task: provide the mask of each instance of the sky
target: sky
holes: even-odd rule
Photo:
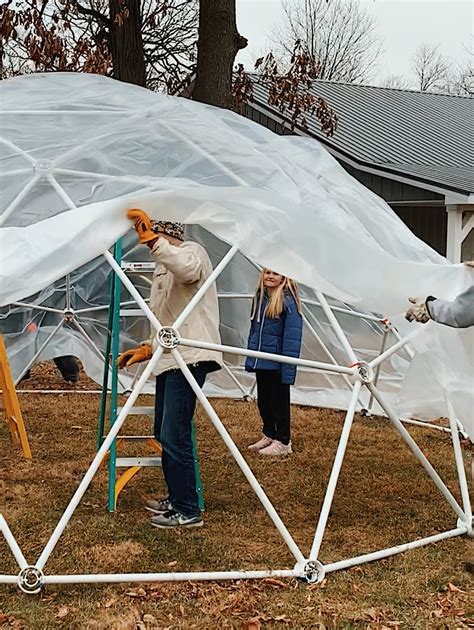
[[[410,58],[421,43],[439,44],[441,52],[457,61],[468,57],[463,45],[472,46],[474,27],[474,3],[470,0],[360,0],[360,5],[376,20],[377,30],[384,48],[371,83],[377,84],[388,74],[402,75],[409,78],[410,72]],[[237,60],[250,69],[253,67],[253,60],[271,47],[268,41],[268,33],[285,18],[280,0],[236,0],[237,8],[237,21],[239,32],[249,40],[249,46],[238,54]]]

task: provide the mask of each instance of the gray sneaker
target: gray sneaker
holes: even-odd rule
[[[164,513],[154,516],[151,520],[151,526],[164,529],[178,527],[199,527],[203,526],[203,521],[200,516],[190,517],[184,515],[174,510],[170,510]]]
[[[172,505],[168,498],[160,500],[148,500],[145,505],[145,509],[156,514],[162,514],[171,510],[172,510]]]

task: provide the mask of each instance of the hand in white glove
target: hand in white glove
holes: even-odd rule
[[[422,323],[427,323],[431,319],[427,308],[425,300],[418,298],[409,298],[409,300],[412,305],[405,314],[405,318],[410,322],[415,321]]]

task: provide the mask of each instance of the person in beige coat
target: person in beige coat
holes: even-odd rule
[[[158,362],[154,372],[156,377],[155,416],[154,433],[162,448],[162,468],[169,495],[164,499],[147,501],[146,509],[154,513],[151,524],[159,528],[182,527],[200,527],[203,523],[199,509],[192,435],[192,421],[196,404],[196,395],[170,353],[165,352]],[[182,224],[163,221],[153,223],[142,210],[130,210],[127,216],[134,221],[140,242],[148,246],[156,263],[150,295],[150,308],[163,326],[172,326],[191,299],[211,274],[213,269],[208,254],[199,243],[184,240],[184,228]],[[216,285],[212,284],[199,303],[180,327],[180,335],[186,338],[221,344],[219,330],[219,311]],[[179,351],[200,387],[204,385],[207,373],[220,369],[222,365],[222,355],[217,352],[189,347],[179,347]],[[118,366],[122,368],[150,358],[155,347],[146,342],[119,355]],[[157,338],[153,330],[152,339]]]

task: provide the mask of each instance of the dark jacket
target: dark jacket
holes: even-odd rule
[[[268,298],[266,294],[263,300],[259,319],[257,312],[251,323],[247,347],[251,350],[285,355],[291,357],[298,358],[300,353],[302,333],[302,317],[297,308],[296,302],[290,293],[285,293],[284,300],[284,309],[280,317],[274,319],[266,317],[265,312],[268,302]],[[246,371],[253,372],[257,370],[280,370],[282,384],[294,384],[296,376],[296,366],[276,361],[258,358],[247,357],[245,365]]]

